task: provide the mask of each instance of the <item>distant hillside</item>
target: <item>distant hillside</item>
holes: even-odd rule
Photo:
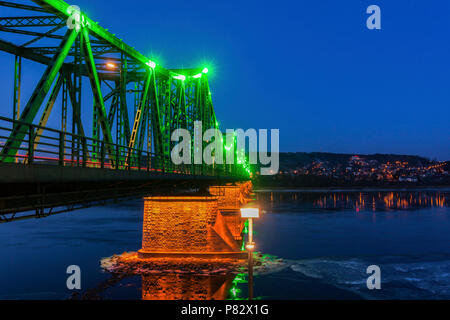
[[[343,154],[319,152],[308,153],[304,152],[279,153],[280,164],[279,173],[273,176],[259,176],[260,168],[255,165],[253,169],[256,174],[255,185],[266,187],[276,186],[285,187],[329,187],[352,186],[381,186],[404,185],[450,185],[449,162],[440,162],[417,156],[410,155],[376,154],[367,155],[363,154]]]
[[[340,154],[336,153],[314,152],[310,153],[302,152],[290,152],[288,153],[280,153],[280,170],[283,171],[307,165],[313,162],[327,162],[330,164],[335,166],[339,164],[346,164],[350,158],[352,158],[356,154]],[[375,160],[381,163],[394,162],[398,161],[401,162],[407,162],[412,166],[419,167],[428,165],[431,161],[428,159],[423,157],[411,155],[379,154],[373,154],[369,155],[361,154],[356,155],[368,161]]]

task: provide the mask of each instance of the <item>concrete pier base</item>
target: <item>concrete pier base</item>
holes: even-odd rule
[[[138,257],[142,259],[155,258],[160,258],[164,257],[169,258],[186,258],[207,259],[248,259],[248,253],[244,251],[236,252],[147,252],[142,249],[138,251]]]
[[[144,213],[142,247],[137,256],[143,259],[161,257],[171,257],[175,258],[188,257],[206,259],[228,258],[239,259],[246,259],[246,253],[241,251],[241,242],[237,239],[235,230],[230,230],[229,224],[226,217],[218,209],[218,196],[169,196],[165,197],[144,197]]]
[[[212,186],[208,189],[210,193],[218,198],[218,208],[222,215],[228,228],[231,232],[235,240],[242,244],[243,237],[242,232],[244,228],[244,219],[241,218],[240,207],[246,203],[250,194],[252,186],[250,181],[243,183],[238,183],[220,186]]]

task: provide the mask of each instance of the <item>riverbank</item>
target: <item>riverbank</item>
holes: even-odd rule
[[[450,191],[450,185],[444,186],[428,186],[424,187],[414,186],[405,186],[386,186],[382,187],[378,186],[351,187],[286,187],[277,186],[271,187],[260,187],[254,186],[253,192],[274,192],[272,191],[281,192],[316,192],[356,192],[372,192],[381,191],[385,192],[392,191],[418,191],[427,190],[434,191],[432,190]]]

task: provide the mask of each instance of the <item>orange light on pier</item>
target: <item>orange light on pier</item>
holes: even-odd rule
[[[166,197],[145,197],[142,248],[139,252],[139,258],[160,257],[185,257],[208,258],[219,257],[242,258],[239,244],[228,227],[224,218],[218,209],[217,197],[213,196],[168,196]]]
[[[226,185],[222,186],[213,186],[209,187],[209,192],[213,195],[218,197],[218,207],[222,212],[227,211],[238,211],[240,207],[240,201],[239,201],[241,193],[241,187],[234,185]]]
[[[231,231],[236,241],[242,244],[242,232],[244,228],[244,219],[241,218],[240,213],[240,209],[241,205],[247,203],[251,190],[251,182],[245,182],[245,183],[233,185],[215,186],[210,186],[209,191],[211,194],[218,197],[218,208],[222,214],[230,231]]]

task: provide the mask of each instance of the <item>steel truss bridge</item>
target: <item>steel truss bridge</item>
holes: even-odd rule
[[[11,54],[11,82],[13,80],[12,107],[3,104],[2,113],[11,117],[0,116],[0,223],[32,217],[39,217],[113,200],[137,197],[153,192],[171,192],[175,189],[190,188],[248,179],[249,172],[245,157],[232,148],[236,165],[174,165],[169,156],[175,142],[171,142],[171,134],[175,129],[184,128],[194,134],[194,121],[202,121],[203,129],[218,128],[209,87],[206,68],[180,69],[166,69],[124,42],[82,13],[77,16],[66,2],[58,0],[34,0],[15,2],[0,1],[0,12],[18,12],[10,16],[0,15],[0,51]],[[24,59],[39,64],[45,69],[27,100],[23,96],[23,81],[27,76],[27,69],[22,66]],[[68,28],[67,19],[74,23],[80,27]]]

